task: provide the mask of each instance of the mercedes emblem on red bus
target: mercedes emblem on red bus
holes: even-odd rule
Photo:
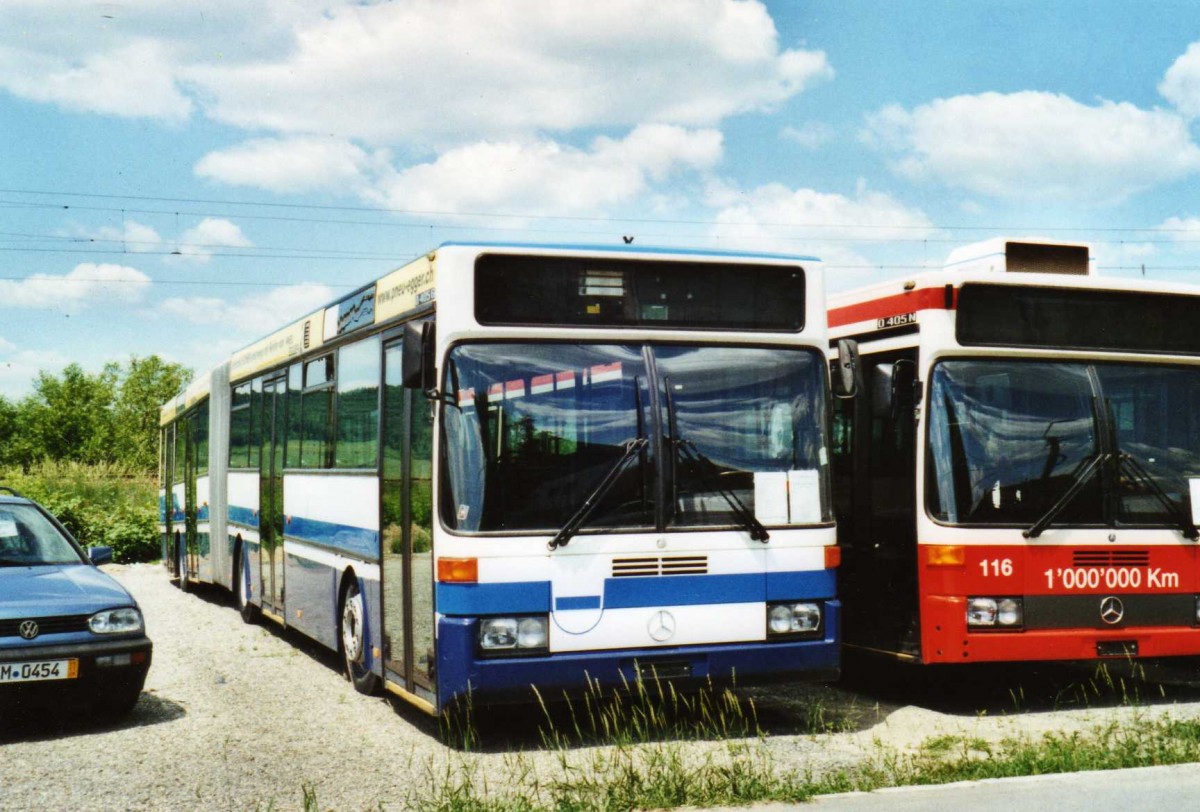
[[[1100,606],[1100,617],[1103,622],[1110,625],[1116,625],[1122,621],[1124,613],[1124,609],[1122,601],[1113,595],[1102,599]]]

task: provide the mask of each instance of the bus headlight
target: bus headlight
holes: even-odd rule
[[[144,627],[141,613],[138,609],[131,607],[101,611],[91,616],[88,621],[89,629],[95,634],[113,634],[142,632]]]
[[[528,617],[486,618],[481,620],[479,628],[479,647],[485,653],[514,652],[527,653],[546,649],[548,645],[548,620],[546,616],[526,616]]]
[[[1020,628],[1023,624],[1023,602],[1021,598],[969,597],[967,601],[966,618],[968,628]]]
[[[813,634],[819,632],[821,626],[822,612],[820,603],[814,602],[788,602],[767,604],[767,630],[769,636],[800,634]]]

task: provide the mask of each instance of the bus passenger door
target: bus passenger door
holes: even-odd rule
[[[402,387],[402,345],[399,341],[384,347],[384,383],[382,433],[382,467],[381,504],[384,656],[388,679],[410,693],[429,701],[434,701],[434,640],[432,538],[433,407],[420,391]]]
[[[185,524],[184,541],[186,574],[192,578],[197,577],[199,566],[199,547],[197,501],[197,460],[198,447],[197,440],[196,413],[194,412],[182,421],[185,431],[186,442],[185,449],[184,485],[184,510]]]
[[[262,419],[260,469],[260,572],[262,587],[262,605],[264,610],[281,618],[285,617],[284,609],[283,500],[284,409],[287,378],[281,376],[263,382],[262,397]]]
[[[905,655],[919,655],[916,513],[916,436],[910,389],[899,392],[904,365],[915,365],[916,351],[863,356],[865,386],[840,417],[838,430],[846,432],[852,466],[834,481],[843,486],[852,478],[853,504],[840,504],[839,520],[849,526],[839,529],[839,540],[844,546],[841,584],[846,612],[844,632],[848,644]]]

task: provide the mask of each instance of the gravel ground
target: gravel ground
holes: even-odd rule
[[[137,595],[156,649],[146,689],[130,718],[108,725],[71,717],[0,724],[0,810],[102,810],[135,809],[289,810],[302,808],[304,788],[314,791],[321,810],[403,810],[412,796],[466,767],[502,787],[516,772],[561,775],[559,756],[539,750],[539,711],[528,708],[488,713],[480,722],[484,748],[468,755],[441,745],[435,723],[400,702],[358,695],[341,675],[336,657],[270,625],[245,625],[217,590],[185,595],[169,584],[165,571],[156,564],[106,568]],[[1139,685],[1139,708],[1122,702],[1130,687],[1095,691],[1095,681],[1077,672],[1020,673],[1029,685],[1014,691],[1011,677],[991,675],[978,682],[958,671],[954,690],[924,671],[907,680],[873,671],[844,687],[792,686],[743,690],[758,706],[770,750],[782,765],[815,771],[850,764],[878,753],[880,746],[911,748],[934,735],[961,734],[995,740],[1016,733],[1088,727],[1102,721],[1151,714],[1200,716],[1200,672],[1185,663],[1157,674],[1169,687]],[[818,714],[844,732],[812,736],[810,720]],[[686,743],[687,756],[701,759],[721,743]],[[579,748],[570,755],[581,766],[589,763],[597,748]]]

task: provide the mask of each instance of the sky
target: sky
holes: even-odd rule
[[[1189,2],[898,0],[367,0],[175,0],[1,0],[0,5],[0,397],[23,398],[40,370],[56,373],[71,362],[90,370],[152,353],[201,371],[282,324],[308,313],[446,241],[621,244],[769,251],[820,257],[832,292],[940,266],[953,248],[990,237],[1038,237],[1090,243],[1099,274],[1200,283],[1200,4]]]

